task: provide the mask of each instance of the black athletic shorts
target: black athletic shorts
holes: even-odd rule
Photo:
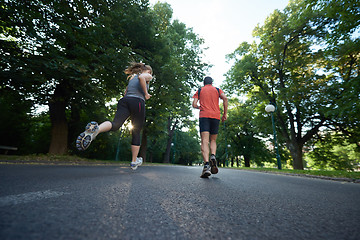
[[[199,118],[199,122],[200,132],[210,132],[211,135],[218,134],[219,124],[220,120],[211,118]]]

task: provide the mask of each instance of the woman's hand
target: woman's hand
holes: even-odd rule
[[[145,99],[147,100],[152,96],[150,94],[146,93],[145,95]]]
[[[139,77],[140,85],[144,93],[145,100],[147,100],[152,96],[148,93],[146,83],[148,83],[152,78],[151,74],[147,73],[148,72],[144,72],[139,75]]]

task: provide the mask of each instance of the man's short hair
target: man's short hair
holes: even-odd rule
[[[213,80],[211,77],[205,77],[204,80],[204,85],[212,84]]]

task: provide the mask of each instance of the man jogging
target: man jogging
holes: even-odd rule
[[[199,119],[199,123],[201,139],[201,149],[204,163],[204,167],[202,173],[200,177],[205,178],[209,177],[212,174],[217,174],[218,172],[217,164],[215,154],[216,156],[216,140],[218,132],[219,127],[220,117],[219,98],[223,99],[224,113],[223,111],[222,121],[226,121],[227,117],[228,100],[222,90],[213,86],[212,85],[213,79],[210,77],[204,77],[204,87],[200,88],[195,94],[194,93],[192,106],[197,109],[200,109]],[[209,164],[209,141],[210,143],[210,149],[211,155]]]

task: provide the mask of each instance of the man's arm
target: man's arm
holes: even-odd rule
[[[220,96],[220,97],[223,101],[224,113],[223,111],[222,121],[228,120],[227,119],[227,115],[228,105],[228,100],[225,94],[223,92]]]
[[[193,103],[192,104],[193,108],[200,109],[200,107],[198,105],[198,98],[194,98]]]

